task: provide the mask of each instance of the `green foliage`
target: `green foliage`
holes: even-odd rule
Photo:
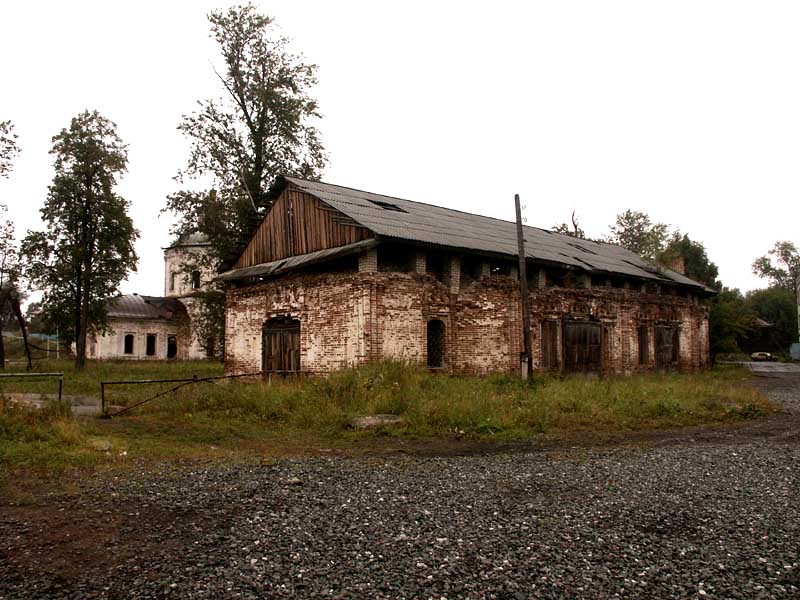
[[[686,276],[717,290],[722,289],[722,284],[718,279],[719,271],[717,266],[708,258],[704,244],[691,240],[688,235],[675,231],[670,238],[660,256],[658,261],[664,264],[670,264],[679,257],[683,257]]]
[[[228,456],[277,445],[281,452],[292,445],[305,450],[321,439],[326,446],[374,436],[423,436],[522,439],[541,433],[598,432],[678,426],[752,418],[772,410],[764,396],[745,383],[747,375],[735,370],[695,374],[652,374],[600,379],[583,377],[558,378],[538,377],[529,385],[510,375],[495,375],[486,378],[434,375],[421,368],[403,363],[379,363],[304,380],[277,379],[270,385],[262,381],[231,380],[190,385],[111,421],[72,417],[55,403],[42,413],[0,402],[0,465],[53,466],[123,460],[120,451],[126,451],[135,460],[143,457],[176,458],[189,455]],[[91,362],[80,373],[65,366],[65,393],[97,393],[99,380],[200,376],[220,374],[222,366],[214,362]],[[114,405],[129,405],[167,388],[168,384],[107,388],[108,398]],[[362,433],[351,431],[348,425],[355,416],[389,413],[403,417],[405,424]],[[53,383],[15,383],[29,391],[53,392]],[[39,368],[56,371],[65,365],[48,364]]]
[[[198,301],[197,306],[192,315],[192,323],[194,331],[200,345],[209,357],[213,356],[219,359],[224,358],[224,331],[226,300],[225,292],[211,289],[199,292],[194,296]]]
[[[55,176],[40,214],[47,228],[43,231],[29,232],[22,244],[22,253],[27,263],[27,274],[33,287],[44,291],[42,304],[45,320],[50,328],[58,327],[66,343],[76,342],[78,369],[84,365],[86,337],[91,330],[104,331],[107,326],[106,302],[117,293],[120,282],[137,266],[133,244],[138,235],[127,212],[130,203],[114,192],[118,177],[126,170],[128,151],[116,133],[116,125],[96,112],[85,111],[72,119],[70,126],[53,138]]]
[[[771,324],[771,341],[779,348],[785,350],[797,339],[797,321],[796,312],[797,308],[795,296],[791,291],[779,286],[772,287],[748,292],[745,298],[746,307],[752,314]]]
[[[755,260],[752,266],[754,274],[767,279],[775,286],[782,287],[796,294],[800,281],[800,254],[797,248],[793,243],[786,241],[778,241],[767,254]]]
[[[752,334],[754,316],[747,306],[744,297],[738,289],[723,288],[718,295],[711,299],[709,316],[710,350],[713,357],[718,354],[737,353],[741,351],[741,344]]]
[[[176,213],[179,219],[175,233],[184,234],[198,231],[208,235],[215,259],[220,262],[249,237],[254,225],[272,203],[266,192],[277,175],[296,175],[308,178],[317,177],[326,160],[318,132],[312,123],[319,115],[316,101],[308,94],[316,82],[316,66],[305,63],[301,56],[290,53],[288,40],[276,34],[272,18],[259,14],[252,4],[210,13],[211,34],[218,44],[224,64],[223,72],[217,73],[225,92],[222,99],[201,101],[199,111],[185,117],[179,128],[192,144],[188,165],[179,175],[179,181],[188,184],[197,180],[213,180],[212,189],[181,191],[168,197],[166,210]]]
[[[654,263],[665,247],[668,234],[668,225],[661,223],[653,223],[648,215],[639,211],[627,210],[625,212],[617,215],[615,224],[610,227],[609,242],[617,244],[630,250],[648,261]]]
[[[13,167],[13,159],[19,152],[19,147],[16,142],[17,136],[13,131],[14,125],[9,121],[0,121],[0,177],[8,177]]]

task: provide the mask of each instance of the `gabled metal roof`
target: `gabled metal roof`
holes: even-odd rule
[[[276,196],[289,183],[310,194],[372,231],[379,237],[442,246],[456,249],[514,256],[518,255],[515,223],[424,203],[372,193],[320,182],[309,181],[293,177],[282,177],[277,181],[272,191]],[[617,245],[580,239],[534,227],[523,226],[526,258],[546,263],[557,263],[591,272],[615,274],[688,286],[714,292],[706,286],[669,269],[652,265],[630,251]]]
[[[170,298],[143,296],[136,294],[118,296],[108,302],[108,316],[115,318],[125,318],[159,320],[172,320],[183,308],[178,299]]]

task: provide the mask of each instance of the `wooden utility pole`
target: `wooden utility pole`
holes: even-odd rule
[[[526,268],[526,260],[520,201],[519,195],[515,193],[516,224],[518,244],[519,266],[519,279],[522,311],[523,333],[523,355],[521,358],[521,375],[523,380],[527,379],[532,369],[532,352],[530,334],[530,318],[528,298],[528,292]]]

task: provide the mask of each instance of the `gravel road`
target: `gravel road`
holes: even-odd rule
[[[800,377],[786,375],[760,382],[788,410],[775,418],[775,432],[760,428],[755,435],[719,436],[703,440],[694,435],[660,444],[624,444],[611,447],[567,447],[524,453],[445,457],[394,456],[366,458],[315,458],[266,464],[220,465],[136,472],[124,479],[107,478],[41,505],[0,508],[0,598],[166,597],[217,598],[324,597],[337,598],[787,598],[800,596],[800,446],[797,433]]]

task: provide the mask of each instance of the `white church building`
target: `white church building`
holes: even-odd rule
[[[108,319],[111,330],[102,335],[91,336],[87,345],[87,357],[92,359],[179,360],[205,359],[214,356],[214,346],[207,343],[205,349],[192,325],[192,317],[196,313],[198,300],[195,296],[206,288],[216,274],[211,268],[196,266],[198,257],[208,253],[209,244],[200,233],[180,238],[165,250],[164,297],[145,296],[137,294],[121,295],[108,303]]]

